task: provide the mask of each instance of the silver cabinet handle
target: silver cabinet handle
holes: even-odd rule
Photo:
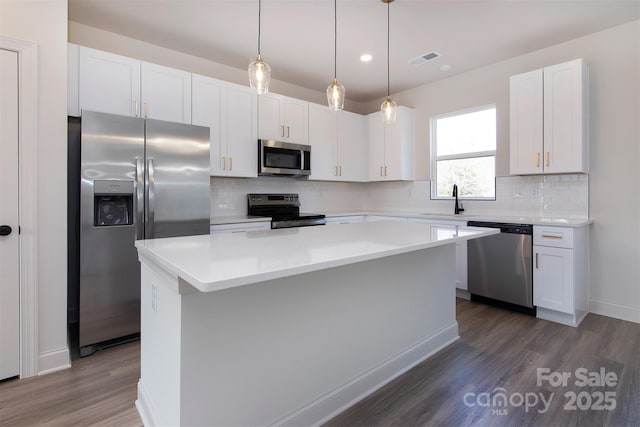
[[[342,167],[340,164],[339,169],[339,176],[342,176]]]
[[[232,171],[233,169],[233,158],[231,157],[229,157],[229,171]]]
[[[155,195],[155,178],[154,163],[153,159],[148,159],[145,177],[146,204],[145,217],[146,215],[145,238],[150,239],[154,237]]]
[[[140,112],[139,111],[139,101],[135,100],[137,101],[134,101],[134,109],[135,117],[139,117]]]
[[[148,113],[149,107],[148,109],[148,105],[145,101],[144,106],[144,117],[146,118],[148,117]]]
[[[537,152],[536,155],[536,167],[540,168],[540,159],[541,155],[540,152]]]
[[[383,166],[380,166],[380,176],[383,176]]]
[[[540,268],[539,267],[539,253],[536,253],[535,258],[536,269]]]
[[[387,166],[384,166],[384,175],[386,178],[387,174]]]
[[[336,165],[335,167],[334,176],[338,176],[338,166]]]
[[[135,229],[136,239],[139,240],[144,239],[144,179],[145,181],[144,172],[143,159],[136,156],[135,185],[135,191],[136,195],[135,204]]]
[[[290,138],[290,128],[291,127],[287,126],[287,138]]]
[[[223,162],[223,166],[222,169],[223,171],[226,170],[226,157],[223,156],[222,158]]]
[[[281,137],[285,138],[284,137],[285,133],[285,127],[283,124],[281,127]]]
[[[545,155],[545,159],[546,167],[549,167],[550,165],[550,153],[548,150]]]
[[[545,238],[562,239],[563,237],[564,236],[546,234],[542,234],[542,237]]]

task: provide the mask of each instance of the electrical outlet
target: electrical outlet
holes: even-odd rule
[[[157,288],[156,284],[152,283],[152,290],[151,303],[152,309],[154,312],[157,311]]]

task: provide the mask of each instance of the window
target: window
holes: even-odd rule
[[[452,198],[452,185],[457,184],[459,198],[474,199],[495,199],[495,165],[496,143],[496,111],[495,106],[490,106],[438,116],[431,119],[431,145],[432,151],[431,160],[432,187],[431,192],[432,198]]]

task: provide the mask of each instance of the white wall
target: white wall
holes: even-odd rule
[[[396,103],[416,108],[416,144],[415,161],[416,179],[429,179],[429,120],[431,116],[494,103],[497,109],[497,144],[496,175],[509,176],[509,76],[542,67],[582,57],[590,68],[591,117],[590,122],[591,144],[589,211],[594,221],[591,231],[591,311],[640,323],[640,254],[638,241],[640,237],[640,176],[639,172],[640,110],[640,20],[501,62],[428,85],[394,95]],[[381,100],[369,103],[368,111],[377,111]],[[384,201],[384,196],[370,190],[370,197]],[[382,195],[387,187],[379,186]],[[410,192],[411,188],[404,186],[404,190]],[[473,207],[473,201],[466,204]]]
[[[37,201],[38,205],[37,235],[38,253],[38,291],[39,349],[40,357],[38,371],[50,371],[69,364],[66,317],[67,289],[66,224],[67,126],[66,115],[67,93],[67,0],[17,1],[1,0],[0,5],[0,33],[6,36],[38,43],[38,105],[37,109],[38,163]]]

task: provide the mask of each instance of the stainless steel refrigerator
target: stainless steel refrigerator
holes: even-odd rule
[[[209,128],[154,120],[83,111],[80,126],[79,277],[79,347],[81,356],[89,355],[102,345],[111,345],[119,339],[135,337],[140,331],[140,266],[134,244],[135,240],[203,234],[209,234],[210,213]]]

